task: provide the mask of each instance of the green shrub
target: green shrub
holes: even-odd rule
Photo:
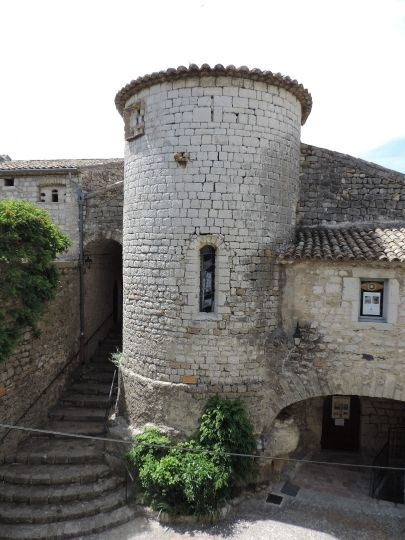
[[[53,261],[56,255],[66,250],[70,243],[68,239],[51,220],[46,212],[25,201],[3,200],[0,205],[0,361],[4,360],[14,349],[23,331],[28,328],[36,330],[36,323],[44,312],[46,302],[53,298],[58,285],[59,275]]]
[[[209,448],[217,448],[227,453],[248,454],[252,455],[256,453],[256,440],[254,436],[252,424],[248,418],[244,406],[240,400],[226,400],[216,396],[209,399],[201,417],[198,435],[198,439],[203,446]],[[238,481],[245,480],[248,476],[251,470],[253,463],[253,458],[230,456],[234,479]]]
[[[141,469],[148,458],[152,458],[158,460],[169,452],[167,448],[170,444],[170,439],[164,435],[156,428],[148,427],[140,434],[134,437],[134,444],[127,455],[131,463],[139,470]]]
[[[190,441],[178,444],[165,455],[157,459],[151,454],[147,455],[139,472],[139,480],[142,486],[149,494],[152,505],[158,508],[164,508],[170,512],[179,512],[187,514],[204,515],[213,515],[228,492],[230,480],[230,469],[227,458],[219,453],[211,454],[205,452],[203,448],[194,441]]]
[[[196,440],[191,439],[171,446],[169,439],[156,428],[146,428],[142,434],[135,437],[133,446],[128,454],[128,458],[137,470],[139,482],[143,492],[143,501],[148,502],[154,507],[174,513],[215,516],[222,502],[229,496],[236,481],[246,478],[252,465],[252,459],[226,455],[230,453],[255,453],[256,444],[251,425],[241,402],[224,400],[217,397],[209,400],[201,418]]]

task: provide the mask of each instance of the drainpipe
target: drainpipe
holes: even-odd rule
[[[84,341],[84,208],[86,195],[79,186],[77,191],[78,197],[79,221],[79,314],[80,338],[79,342],[80,360],[81,364],[85,360]]]

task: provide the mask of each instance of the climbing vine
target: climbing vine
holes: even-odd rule
[[[36,323],[44,312],[46,304],[55,294],[58,283],[59,275],[56,267],[53,261],[56,255],[66,250],[70,244],[69,240],[52,221],[46,212],[25,201],[9,200],[2,200],[0,204],[0,361],[5,360],[14,349],[24,329],[31,328],[36,332]]]

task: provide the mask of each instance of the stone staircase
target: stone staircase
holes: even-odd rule
[[[74,439],[61,434],[46,436],[39,434],[30,437],[19,446],[15,456],[6,464],[0,466],[0,540],[13,539],[63,539],[80,537],[100,532],[129,521],[135,513],[126,503],[125,478],[112,470],[104,459],[104,442],[87,439]],[[120,337],[112,332],[101,344],[91,361],[82,367],[76,378],[68,387],[56,407],[49,411],[49,417],[44,429],[65,433],[105,436],[104,420],[115,366],[108,361],[109,355],[121,346]]]

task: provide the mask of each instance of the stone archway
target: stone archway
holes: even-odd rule
[[[104,238],[100,240],[92,241],[86,244],[84,250],[84,263],[85,267],[84,280],[84,340],[86,344],[86,357],[90,357],[98,342],[105,337],[110,329],[115,326],[120,333],[122,326],[122,248],[121,244],[114,240]]]

